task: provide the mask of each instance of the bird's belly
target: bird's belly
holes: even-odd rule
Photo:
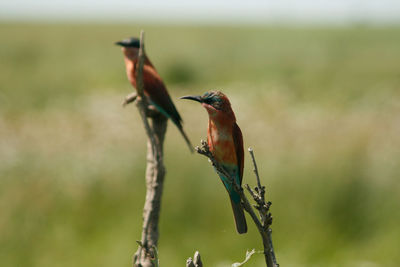
[[[128,79],[132,85],[132,86],[136,88],[136,76],[135,71],[134,64],[131,60],[127,59],[125,59],[126,69],[126,71]]]
[[[213,154],[217,161],[230,164],[237,164],[237,160],[234,142],[233,141],[232,135],[217,133],[216,131],[212,131],[211,136],[211,140],[212,140],[209,145]]]

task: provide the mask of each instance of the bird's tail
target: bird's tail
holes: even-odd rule
[[[236,191],[232,190],[229,194],[233,211],[235,221],[236,225],[236,228],[239,234],[243,234],[247,232],[247,225],[244,213],[243,207],[242,207],[239,194]]]
[[[181,134],[185,140],[185,141],[187,144],[192,154],[194,151],[193,146],[190,141],[183,129],[181,125],[179,125],[178,128]]]

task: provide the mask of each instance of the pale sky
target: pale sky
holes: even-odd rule
[[[180,0],[165,1],[161,0],[60,0],[0,0],[0,20],[74,20],[123,21],[142,21],[180,23],[184,22],[203,23],[260,23],[275,22],[332,23],[363,22],[376,23],[400,23],[400,0],[277,0],[273,1],[253,0],[204,0],[200,1]]]

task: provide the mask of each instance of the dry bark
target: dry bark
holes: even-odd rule
[[[167,118],[149,106],[144,95],[143,73],[144,55],[144,32],[141,30],[140,40],[140,44],[136,77],[137,85],[137,94],[132,94],[127,97],[124,102],[125,105],[135,100],[148,138],[147,143],[147,154],[146,183],[146,197],[143,212],[143,224],[141,241],[139,242],[139,247],[133,258],[133,267],[149,267],[158,266],[158,261],[156,249],[158,244],[159,234],[158,225],[161,207],[161,203],[165,173],[165,168],[163,162],[163,147],[164,139],[167,128]]]

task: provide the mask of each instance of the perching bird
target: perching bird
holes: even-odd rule
[[[241,131],[239,127],[236,123],[236,119],[229,100],[221,91],[210,91],[201,96],[185,96],[180,99],[188,99],[200,102],[207,111],[209,116],[207,139],[209,148],[216,161],[228,172],[238,186],[241,187],[243,173],[244,159],[243,140]],[[229,195],[231,202],[238,233],[242,234],[247,232],[247,226],[244,213],[239,194],[235,189],[228,178],[221,175],[219,175]]]
[[[182,120],[161,78],[152,64],[146,55],[145,56],[143,68],[144,95],[148,98],[150,104],[154,106],[158,111],[171,120],[177,127],[184,138],[192,153],[193,151],[192,144],[183,129],[182,124]],[[140,44],[140,39],[132,37],[115,43],[117,45],[122,46],[122,50],[124,54],[127,76],[133,87],[136,88],[136,69],[138,60],[138,56]]]

